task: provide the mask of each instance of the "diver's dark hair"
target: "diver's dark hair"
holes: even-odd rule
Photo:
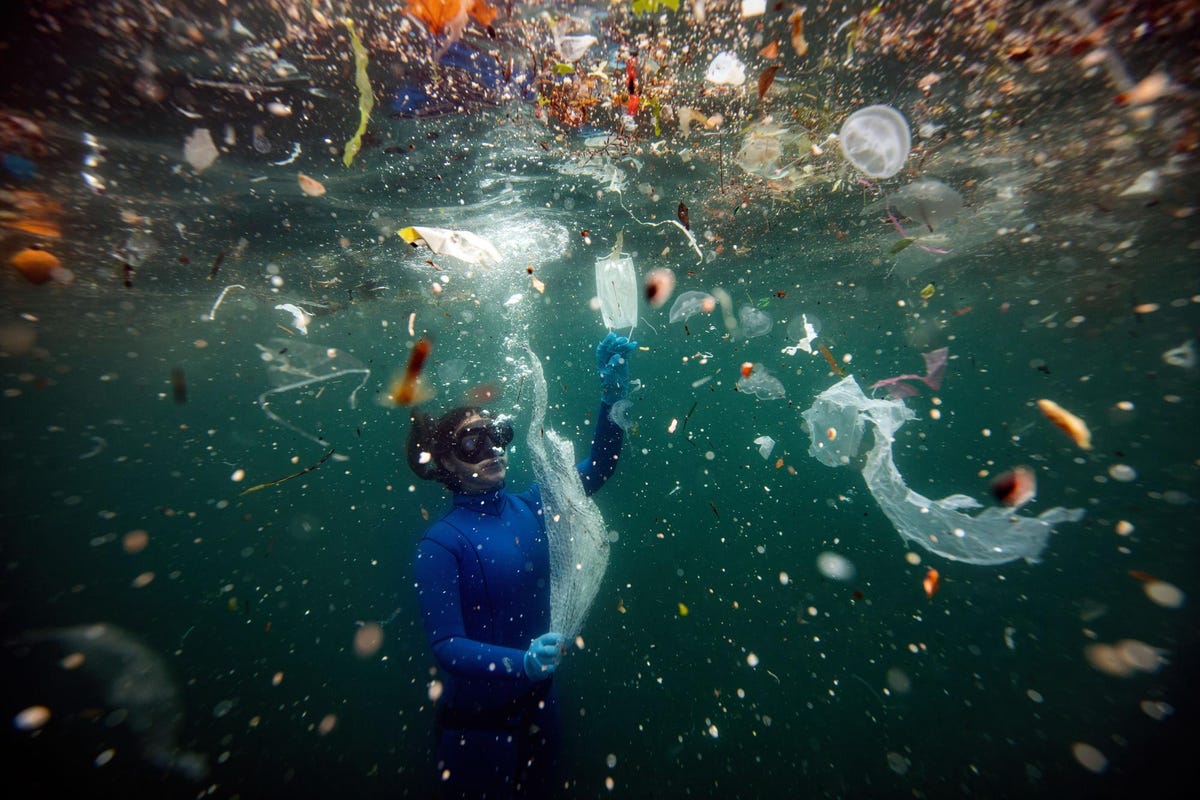
[[[422,480],[437,480],[453,490],[458,490],[458,480],[456,474],[442,466],[443,462],[453,449],[454,433],[463,421],[473,416],[488,416],[488,412],[479,406],[459,406],[448,411],[435,421],[429,414],[414,408],[410,416],[411,425],[407,440],[407,459],[410,469]]]

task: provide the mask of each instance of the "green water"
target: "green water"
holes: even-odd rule
[[[347,97],[318,101],[305,120],[274,120],[234,97],[208,110],[214,130],[233,119],[244,141],[199,177],[180,164],[179,141],[198,124],[161,107],[39,112],[54,147],[29,185],[65,204],[63,239],[49,243],[76,275],[73,284],[32,286],[10,269],[4,274],[2,630],[10,652],[33,631],[103,622],[128,630],[165,659],[184,706],[178,746],[208,755],[211,774],[195,783],[148,765],[103,701],[59,697],[36,675],[7,683],[4,713],[44,704],[55,716],[39,736],[7,726],[23,788],[87,781],[96,792],[181,796],[433,796],[433,660],[422,633],[411,572],[415,542],[449,497],[414,478],[403,461],[408,414],[382,401],[419,335],[433,340],[430,411],[452,406],[483,382],[496,386],[495,406],[526,423],[532,400],[511,357],[524,340],[545,360],[551,420],[583,450],[599,405],[593,349],[603,335],[592,270],[621,231],[638,269],[673,268],[679,291],[725,289],[736,307],[755,303],[775,322],[770,334],[749,340],[728,333],[719,312],[678,323],[643,303],[631,373],[642,382],[617,474],[595,498],[619,540],[582,638],[556,676],[563,705],[562,797],[695,797],[1121,796],[1161,789],[1196,772],[1188,753],[1197,729],[1197,370],[1165,364],[1162,353],[1195,338],[1200,321],[1192,156],[1153,201],[1117,194],[1143,170],[1162,166],[1168,146],[1155,139],[1132,157],[1072,156],[1072,141],[1103,142],[1126,122],[1099,76],[1077,95],[1048,76],[1018,125],[946,144],[923,169],[961,191],[967,208],[949,235],[950,256],[894,248],[881,195],[834,159],[819,163],[822,180],[788,193],[770,191],[731,164],[744,123],[702,136],[688,161],[670,130],[666,155],[653,154],[650,135],[611,160],[627,183],[621,195],[562,166],[602,162],[570,134],[547,130],[527,103],[434,120],[376,119],[376,143],[347,171],[335,151],[356,105]],[[799,414],[837,379],[821,355],[786,355],[788,324],[804,314],[860,385],[921,369],[921,353],[947,345],[951,359],[943,387],[906,400],[918,416],[897,433],[895,462],[911,489],[934,499],[959,492],[990,504],[989,479],[1018,463],[1035,468],[1040,488],[1030,514],[1058,505],[1086,509],[1084,521],[1058,525],[1039,563],[974,566],[906,547],[853,468],[827,469],[810,456]],[[370,374],[355,373],[269,396],[271,411],[328,444],[318,444],[269,418],[258,402],[272,378],[259,346],[295,358],[332,348]],[[461,227],[490,236],[506,259],[487,269],[411,248],[391,233],[407,224]],[[1118,678],[1089,665],[1084,648],[1126,638],[1162,649],[1161,668]],[[1040,397],[1052,398],[1090,423],[1096,449],[1083,452],[1037,412]],[[108,192],[98,196],[79,184],[84,131],[103,141]],[[761,400],[735,389],[745,361],[766,367],[787,389],[784,400]],[[156,244],[124,286],[120,257],[138,229]],[[845,583],[821,576],[815,559],[828,550],[850,559],[857,575]],[[1185,592],[1182,608],[1159,607],[1143,592],[1148,574]],[[354,654],[354,634],[364,622],[383,623],[383,647],[367,658]],[[268,122],[276,149],[257,155],[244,144],[251,120]],[[919,117],[920,92],[898,83],[882,98]],[[291,302],[316,312],[305,336],[274,305]],[[519,435],[508,482],[523,489],[532,476]],[[1108,765],[1095,775],[1072,754],[1081,741],[1104,753]],[[704,258],[669,224],[684,202]],[[322,179],[329,194],[309,199],[296,189],[296,170]],[[336,454],[311,472],[251,494],[240,491],[314,466],[331,447]],[[32,88],[9,86],[6,105],[30,109]],[[150,535],[144,552],[127,553],[122,538],[141,529]],[[931,565],[942,575],[939,593],[927,599],[921,582]],[[295,140],[305,146],[296,166],[273,167]],[[892,76],[878,64],[857,77],[878,88]],[[1174,713],[1153,720],[1142,701],[1167,703]],[[1128,483],[1108,476],[1114,463],[1136,469]],[[763,434],[778,442],[765,460],[753,440]],[[29,241],[9,232],[4,257]],[[1057,160],[1042,167],[1028,153],[1041,148]],[[968,114],[936,118],[969,130]],[[1177,99],[1162,116],[1195,110]],[[839,89],[838,109],[861,104]]]

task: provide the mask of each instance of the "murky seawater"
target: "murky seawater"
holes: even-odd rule
[[[477,396],[518,419],[509,485],[523,488],[533,477],[522,435],[534,400],[518,358],[526,341],[543,358],[553,426],[585,448],[598,407],[593,348],[604,333],[593,270],[620,235],[639,277],[669,268],[675,289],[717,298],[672,324],[670,297],[640,302],[628,432],[617,476],[595,498],[618,539],[582,639],[556,676],[564,707],[563,797],[1125,796],[1165,786],[1189,770],[1185,752],[1195,733],[1198,458],[1197,269],[1194,10],[1179,6],[857,6],[807,5],[799,45],[793,7],[742,18],[740,3],[646,4],[511,5],[487,24],[471,16],[461,43],[491,60],[431,68],[437,49],[399,5],[258,3],[235,15],[224,3],[112,3],[10,9],[4,64],[0,257],[35,271],[53,253],[43,284],[5,267],[1,337],[3,526],[6,749],[19,755],[18,784],[190,796],[433,795],[433,661],[421,627],[411,572],[415,543],[448,498],[409,472],[403,450],[409,415],[386,400],[418,338],[431,340],[431,413]],[[842,468],[813,458],[801,414],[839,380],[835,367],[863,387],[906,374],[908,418],[890,449],[905,490],[933,500],[959,494],[993,507],[992,479],[1022,464],[1036,476],[1037,498],[1017,514],[1082,508],[1081,521],[1059,523],[1031,559],[950,560],[899,534],[861,474],[872,433]],[[894,107],[911,128],[911,150],[891,177],[868,177],[847,163],[835,136],[851,112],[874,103]],[[496,263],[472,264],[396,235],[408,225],[470,231],[500,251]],[[353,51],[342,16],[357,20],[376,103],[351,166],[342,157],[360,118]],[[1037,409],[1046,397],[1086,422],[1093,447],[1083,449]],[[722,87],[704,76],[720,51],[742,60],[746,83]],[[571,69],[561,56],[567,33],[598,37]],[[184,140],[208,129],[217,160],[185,157]],[[949,349],[941,381],[928,381],[923,354]]]

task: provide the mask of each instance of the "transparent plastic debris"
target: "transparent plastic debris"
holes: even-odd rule
[[[705,79],[710,82],[719,85],[742,86],[746,81],[745,66],[733,52],[724,51],[717,54],[708,67],[705,74]]]
[[[743,336],[748,339],[758,337],[769,333],[773,326],[773,322],[768,314],[753,306],[743,306],[738,313],[739,326]]]
[[[502,256],[492,243],[483,237],[471,232],[439,228],[411,226],[401,229],[398,233],[409,245],[422,241],[436,254],[452,256],[467,263],[485,266],[494,266],[502,260]]]
[[[905,216],[918,222],[930,233],[936,232],[944,222],[956,218],[963,207],[963,200],[959,193],[942,182],[935,179],[922,179],[912,183],[893,194],[889,200],[890,204]]]
[[[635,424],[631,416],[632,401],[627,398],[616,401],[611,407],[609,411],[609,419],[627,433]]]
[[[209,772],[206,755],[185,750],[179,745],[184,719],[184,704],[179,685],[163,657],[131,633],[108,623],[33,631],[9,643],[14,675],[5,676],[22,694],[47,695],[47,704],[61,720],[93,714],[97,709],[106,710],[105,725],[125,731],[146,763],[191,781],[204,781]],[[69,657],[80,662],[76,668],[64,669],[62,663]],[[29,675],[30,686],[20,686]]]
[[[1162,355],[1163,361],[1169,365],[1189,369],[1196,367],[1197,363],[1197,355],[1195,345],[1195,340],[1189,340],[1178,346],[1166,351]]]
[[[308,331],[308,325],[312,322],[313,316],[303,309],[290,302],[285,304],[276,304],[275,309],[292,314],[293,318],[292,323],[295,328],[299,330],[302,334],[307,335]]]
[[[775,377],[761,364],[754,364],[750,375],[741,377],[736,384],[737,390],[757,397],[762,400],[776,400],[783,399],[786,395],[785,389],[781,382]]]
[[[680,294],[673,303],[669,312],[669,321],[673,323],[686,320],[699,313],[710,313],[716,309],[716,298],[705,292],[692,290]]]
[[[346,410],[357,410],[357,394],[367,384],[371,370],[344,350],[290,339],[272,338],[267,345],[256,344],[267,370],[271,388],[259,395],[257,402],[269,419],[323,447],[345,447],[352,439],[355,421],[346,421]],[[277,397],[288,401],[286,420],[270,406]],[[348,395],[334,389],[344,383],[353,386]],[[346,431],[335,441],[325,434],[334,430]],[[361,376],[356,385],[352,384],[355,376]],[[320,431],[321,435],[309,431]]]
[[[1024,558],[1028,563],[1037,563],[1056,524],[1081,520],[1084,510],[1055,507],[1033,518],[993,505],[973,516],[964,512],[983,507],[975,499],[958,493],[935,501],[909,489],[893,461],[892,444],[896,431],[915,414],[900,400],[866,398],[853,376],[848,376],[818,396],[811,407],[802,414],[805,428],[811,439],[810,454],[827,466],[843,466],[856,459],[868,422],[873,428],[874,442],[861,472],[870,492],[902,538],[947,559],[978,565],[997,565]]]
[[[608,531],[598,506],[585,492],[576,464],[573,444],[559,435],[545,420],[548,399],[547,386],[539,358],[527,345],[534,396],[534,405],[527,441],[536,481],[540,489],[550,553],[550,580],[551,630],[562,634],[571,641],[579,634],[606,572],[611,542],[617,538]]]
[[[809,322],[807,315],[802,314],[801,318],[792,320],[788,326],[789,337],[799,339],[795,345],[784,347],[780,352],[793,357],[797,352],[802,351],[811,355],[815,352],[812,346],[818,335],[815,325]]]
[[[754,439],[754,444],[758,445],[758,452],[763,459],[769,458],[777,442],[771,437],[766,435],[762,435]]]
[[[600,301],[603,322],[608,329],[632,329],[637,325],[638,315],[638,281],[632,258],[628,255],[621,252],[623,244],[623,234],[618,234],[616,244],[608,256],[597,259],[595,263],[595,278],[597,295]]]
[[[902,168],[911,148],[911,132],[907,121],[896,109],[885,105],[872,105],[859,110],[850,115],[843,124],[839,135],[841,148],[845,158],[866,175],[877,178],[888,178],[899,172]]]
[[[597,42],[597,38],[590,35],[566,35],[555,40],[556,46],[564,62],[573,63],[579,60],[591,46]]]

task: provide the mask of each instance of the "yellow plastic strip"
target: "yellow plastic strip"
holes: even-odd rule
[[[359,94],[360,121],[354,136],[345,144],[343,162],[346,167],[350,166],[361,148],[361,141],[367,127],[368,121],[375,104],[374,96],[367,72],[368,53],[357,32],[353,19],[343,18],[342,22],[348,29],[355,57],[356,75],[356,84]]]

